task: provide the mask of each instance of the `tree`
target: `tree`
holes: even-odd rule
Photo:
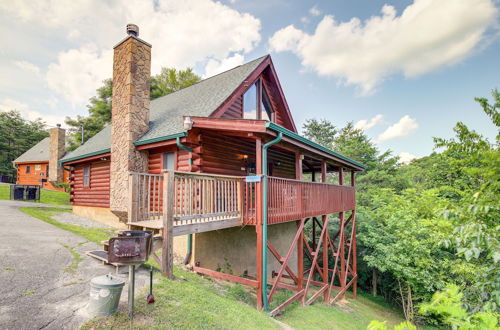
[[[164,95],[172,93],[189,86],[200,81],[202,77],[200,77],[194,73],[192,68],[188,68],[184,70],[178,70],[174,68],[162,68],[160,74],[151,77],[151,99],[155,99]]]
[[[0,175],[7,176],[12,180],[16,176],[16,172],[11,162],[44,138],[48,136],[45,123],[40,118],[33,121],[23,119],[18,111],[12,110],[7,112],[0,112]]]
[[[92,97],[87,105],[89,116],[77,116],[76,119],[66,117],[65,123],[69,126],[68,150],[73,150],[80,146],[82,142],[82,126],[84,131],[83,140],[86,141],[103,129],[107,124],[111,123],[112,96],[112,80],[108,79],[104,81],[102,86],[95,91],[97,95]],[[162,68],[161,73],[151,77],[150,91],[151,99],[155,99],[189,86],[201,80],[201,78],[195,74],[191,68],[183,70],[179,70],[172,68]]]

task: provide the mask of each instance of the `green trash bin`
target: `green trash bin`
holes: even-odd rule
[[[117,310],[122,290],[125,283],[125,280],[119,277],[109,274],[107,275],[100,276],[93,278],[90,282],[90,299],[88,307],[88,312],[93,316],[106,316],[114,314]]]

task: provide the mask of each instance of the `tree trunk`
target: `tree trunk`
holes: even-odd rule
[[[375,298],[377,295],[377,273],[376,268],[372,268],[372,294]]]

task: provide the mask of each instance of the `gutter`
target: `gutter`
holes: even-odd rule
[[[267,143],[263,146],[262,153],[262,158],[263,174],[262,178],[263,182],[263,206],[262,217],[263,221],[262,236],[262,250],[263,254],[262,263],[262,285],[263,303],[264,311],[268,311],[267,282],[267,236],[268,214],[268,195],[267,197],[268,189],[268,175],[267,152],[268,148],[282,140],[283,136],[283,132],[278,132],[278,136],[273,140]]]
[[[78,156],[73,157],[59,160],[59,164],[61,165],[67,162],[94,156],[105,153],[107,153],[111,152],[111,148],[106,148],[108,149],[105,149],[89,153]]]
[[[183,137],[187,136],[187,133],[185,132],[180,132],[182,133],[177,133],[165,136],[159,137],[141,141],[137,141],[133,143],[135,147],[136,146],[139,146],[153,143],[160,142],[168,140],[175,138]]]
[[[348,162],[352,164],[365,170],[367,166],[361,163],[344,156],[333,151],[316,143],[293,132],[283,127],[271,122],[266,122],[265,126],[270,129],[278,133],[281,133],[286,136],[293,139],[308,145],[314,148],[329,154],[333,156]]]
[[[189,234],[188,237],[187,244],[187,248],[186,255],[183,261],[184,265],[190,264],[189,263],[191,258],[192,252],[192,234]],[[193,150],[187,146],[183,145],[180,139],[181,136],[177,136],[176,139],[176,143],[178,147],[183,149],[189,152],[193,152]],[[190,157],[189,162],[190,166],[192,164],[192,160]],[[187,134],[183,133],[185,137],[185,135]]]

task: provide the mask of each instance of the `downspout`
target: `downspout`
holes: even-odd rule
[[[265,144],[262,149],[262,160],[263,174],[262,178],[263,190],[263,212],[262,218],[263,222],[262,235],[262,251],[263,255],[262,262],[262,287],[263,303],[264,311],[268,311],[267,284],[267,235],[268,213],[268,195],[267,197],[268,178],[267,149],[273,145],[280,142],[283,136],[282,132],[279,132],[277,137],[273,140]]]
[[[183,261],[184,265],[185,265],[189,264],[192,254],[192,234],[190,234],[188,235],[187,244],[187,248],[186,255]],[[177,137],[176,139],[176,143],[178,147],[183,149],[189,152],[193,152],[194,151],[190,148],[186,146],[181,143],[180,137]],[[192,161],[190,158],[190,165]]]

